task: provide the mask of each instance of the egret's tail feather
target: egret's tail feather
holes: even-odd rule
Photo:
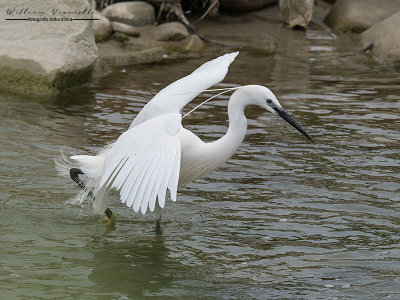
[[[103,170],[106,156],[108,151],[111,147],[105,147],[99,154],[95,156],[87,155],[77,155],[69,157],[65,155],[63,150],[61,150],[61,155],[57,158],[55,160],[56,169],[61,176],[68,178],[70,178],[70,170],[73,168],[77,168],[81,170],[83,174],[79,175],[79,180],[81,180],[83,184],[82,190],[72,199],[67,202],[73,205],[80,205],[87,199],[92,202],[96,195],[92,193],[94,193],[99,183]]]
[[[56,169],[58,174],[63,177],[68,178],[70,178],[70,169],[73,167],[77,167],[77,166],[73,164],[73,163],[64,153],[64,149],[61,149],[61,151],[60,156],[55,158],[54,160]]]
[[[85,176],[93,178],[100,177],[104,165],[105,157],[100,155],[102,152],[97,156],[83,155],[77,155],[69,157],[65,155],[62,149],[60,156],[55,159],[55,163],[56,169],[59,175],[63,177],[70,178],[70,172],[71,168],[77,168],[81,169]]]
[[[96,156],[84,155],[74,155],[76,156],[71,156],[70,159],[77,164],[84,174],[85,175],[92,178],[101,177],[104,165],[105,160],[105,156],[99,156],[101,155]]]

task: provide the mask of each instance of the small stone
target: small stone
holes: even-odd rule
[[[116,33],[113,34],[113,39],[121,43],[125,43],[129,41],[129,37],[126,35],[125,34],[116,32]]]
[[[196,35],[192,34],[187,37],[184,43],[184,50],[187,51],[199,51],[203,49],[205,45],[203,41]]]
[[[311,19],[313,11],[314,0],[279,0],[279,4],[281,12],[283,16],[284,20],[289,26],[291,28],[298,26],[305,28],[307,27]]]
[[[147,25],[154,24],[155,20],[155,14],[153,6],[145,2],[137,1],[130,1],[128,2],[122,2],[110,5],[102,11],[103,15],[112,21],[120,22],[126,24],[134,26],[142,26]]]
[[[125,34],[129,36],[135,37],[139,37],[140,36],[140,32],[139,31],[136,27],[126,24],[118,22],[111,22],[112,27],[115,32],[117,32]]]
[[[93,27],[95,39],[96,42],[100,42],[108,39],[111,34],[112,30],[112,27],[110,21],[99,12],[95,11],[93,15],[93,19],[100,19],[98,20],[94,20],[93,23]]]
[[[169,23],[165,23],[160,25],[156,27],[156,40],[161,41],[176,41],[181,40],[187,37],[189,34],[186,28],[182,23],[176,22],[171,22]]]

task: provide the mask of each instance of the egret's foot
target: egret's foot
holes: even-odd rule
[[[105,213],[108,218],[112,218],[113,214],[114,215],[112,211],[108,208],[105,210]]]
[[[114,213],[108,208],[107,208],[105,212],[106,216],[106,222],[107,226],[115,226],[116,222],[116,217]]]
[[[112,214],[112,215],[109,219],[108,216],[106,222],[107,226],[114,227],[116,224],[116,218],[115,214]]]
[[[83,173],[81,169],[77,168],[71,168],[70,171],[70,175],[71,179],[75,182],[83,189],[85,188],[85,187],[84,183],[80,180],[79,175],[82,175]]]
[[[81,169],[77,168],[71,168],[70,171],[70,176],[72,180],[76,183],[77,183],[77,185],[83,189],[87,188],[86,187],[85,183],[79,178],[79,174],[80,175],[84,174]],[[87,194],[90,198],[94,200],[95,197],[94,196],[92,191],[88,191],[88,194]]]

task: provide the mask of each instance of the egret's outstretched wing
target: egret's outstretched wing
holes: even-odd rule
[[[121,201],[129,207],[133,206],[134,212],[140,210],[144,214],[149,206],[150,211],[154,211],[157,197],[160,207],[164,207],[167,189],[169,190],[172,200],[176,201],[177,190],[181,158],[180,130],[181,126],[181,115],[177,113],[169,113],[153,118],[130,129],[121,135],[110,150],[107,156],[104,167],[104,171],[99,183],[98,191],[105,187],[115,188],[120,191]]]
[[[220,82],[225,78],[229,67],[239,53],[238,51],[221,56],[202,65],[190,74],[172,83],[163,89],[146,104],[131,124],[130,128],[161,114],[170,113],[180,113],[184,106],[187,104],[203,91]]]

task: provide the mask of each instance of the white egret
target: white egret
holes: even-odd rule
[[[229,126],[225,135],[216,141],[206,143],[190,131],[182,127],[181,111],[192,99],[209,87],[223,80],[230,65],[239,53],[235,52],[221,56],[204,64],[189,75],[171,84],[162,90],[143,107],[127,130],[118,139],[95,156],[83,155],[71,156],[70,177],[85,190],[75,199],[80,204],[87,195],[94,198],[94,211],[100,215],[105,213],[110,218],[114,217],[108,206],[108,195],[111,189],[119,191],[121,201],[136,212],[140,210],[143,214],[148,210],[156,212],[156,228],[160,228],[161,213],[169,193],[172,202],[177,200],[177,190],[192,181],[207,175],[229,159],[243,141],[247,130],[247,120],[244,113],[245,108],[250,105],[257,105],[282,118],[313,142],[311,137],[282,107],[275,96],[268,88],[257,85],[250,85],[237,88],[230,98],[228,105]],[[81,180],[77,175],[83,175]]]

